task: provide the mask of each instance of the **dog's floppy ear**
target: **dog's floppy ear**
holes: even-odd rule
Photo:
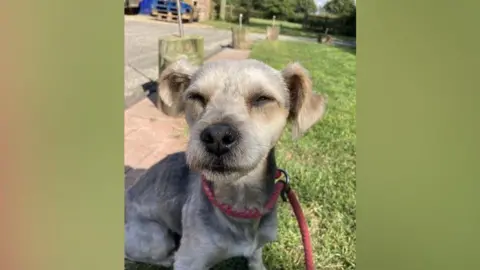
[[[160,75],[158,81],[158,104],[164,113],[170,116],[177,116],[183,113],[184,109],[182,98],[183,91],[187,88],[190,83],[192,75],[194,74],[197,68],[189,63],[185,57],[182,57],[166,67]]]
[[[327,99],[325,96],[317,94],[312,91],[312,82],[307,71],[298,63],[291,63],[282,71],[282,75],[288,89],[290,96],[290,105],[289,120],[292,121],[292,134],[294,139],[301,137],[305,131],[306,131],[324,116],[326,108]]]

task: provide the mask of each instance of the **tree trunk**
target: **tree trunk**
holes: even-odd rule
[[[245,14],[243,14],[243,23],[245,24],[249,24],[249,21],[251,16],[251,12],[253,9],[253,4],[252,0],[249,1],[248,0],[245,6]]]
[[[221,0],[220,3],[219,14],[220,20],[225,20],[226,6],[226,0]]]
[[[305,29],[308,28],[308,22],[309,16],[308,12],[305,12],[304,14],[303,23],[302,27]]]

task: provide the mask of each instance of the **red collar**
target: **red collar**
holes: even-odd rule
[[[221,203],[217,201],[212,190],[205,177],[202,175],[201,179],[202,181],[202,187],[207,197],[212,204],[219,209],[225,214],[232,217],[239,218],[252,219],[256,219],[261,217],[268,212],[273,209],[276,203],[278,198],[284,189],[286,183],[282,181],[278,181],[275,185],[274,190],[272,194],[267,202],[263,208],[264,209],[259,209],[255,208],[242,210],[234,210],[231,205]],[[279,179],[282,175],[282,170],[277,170],[275,175],[275,179]]]

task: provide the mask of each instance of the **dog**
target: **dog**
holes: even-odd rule
[[[312,83],[307,71],[298,63],[291,63],[281,72],[257,60],[222,60],[193,67],[184,57],[166,68],[159,76],[158,94],[171,113],[184,116],[189,127],[189,139],[186,151],[172,154],[155,164],[125,193],[125,256],[127,260],[169,267],[173,266],[175,270],[200,270],[207,269],[228,258],[242,256],[247,258],[249,270],[266,270],[262,258],[262,248],[267,242],[275,241],[277,233],[277,208],[263,209],[274,189],[276,168],[275,158],[275,146],[288,122],[292,123],[292,137],[296,140],[325,115],[327,97],[312,92]],[[246,209],[260,209],[261,216],[257,218],[231,217],[213,204],[206,192],[206,184],[217,202],[239,211]]]

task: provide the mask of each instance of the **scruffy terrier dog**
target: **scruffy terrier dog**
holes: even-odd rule
[[[173,266],[177,270],[203,270],[231,257],[243,256],[247,258],[249,269],[265,269],[262,259],[262,246],[276,239],[277,225],[276,207],[265,211],[264,206],[273,192],[276,168],[274,148],[288,121],[292,123],[293,138],[297,138],[324,116],[326,101],[324,96],[315,94],[312,90],[312,84],[306,70],[298,63],[289,64],[283,71],[278,71],[263,63],[255,60],[209,62],[199,67],[192,66],[184,59],[180,59],[165,69],[160,76],[158,92],[170,114],[184,114],[189,127],[190,136],[186,152],[172,154],[153,166],[125,193],[125,256],[128,260],[164,266]],[[252,219],[229,216],[214,205],[204,189],[207,182],[217,202],[227,205],[236,210],[261,209],[261,217]]]

